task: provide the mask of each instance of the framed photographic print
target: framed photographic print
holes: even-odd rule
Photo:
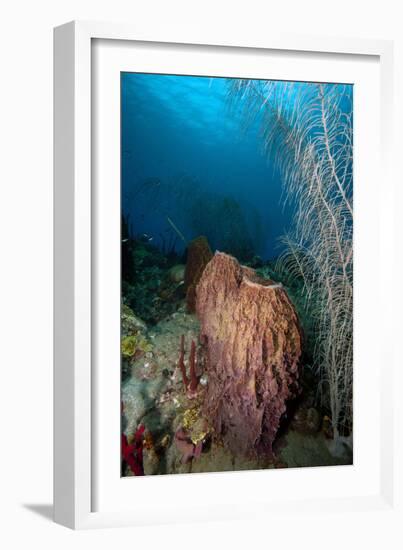
[[[313,513],[325,503],[328,508],[380,509],[392,502],[392,433],[387,420],[394,408],[388,392],[392,383],[393,358],[382,346],[386,324],[372,322],[388,318],[382,292],[389,279],[380,259],[392,237],[386,214],[393,192],[380,194],[380,181],[387,180],[391,111],[392,46],[387,42],[273,35],[256,39],[174,36],[154,37],[121,24],[71,23],[55,29],[55,520],[73,528],[241,517],[295,508],[309,497]]]
[[[121,76],[121,175],[122,243],[121,260],[122,446],[123,476],[352,464],[353,432],[353,85],[124,72]]]

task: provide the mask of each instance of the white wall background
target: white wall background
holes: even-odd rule
[[[403,18],[400,1],[327,0],[247,0],[236,5],[235,0],[35,0],[15,0],[1,6],[0,57],[0,152],[1,187],[0,210],[0,421],[0,547],[7,549],[30,547],[39,548],[105,548],[123,546],[130,548],[217,548],[223,544],[228,548],[250,548],[254,546],[293,548],[352,548],[357,547],[394,549],[403,543],[387,514],[312,518],[303,516],[298,520],[277,519],[264,525],[247,522],[236,525],[223,524],[114,530],[75,533],[50,523],[52,488],[52,27],[73,19],[88,19],[132,22],[140,26],[145,19],[155,21],[156,31],[169,25],[173,29],[185,24],[189,29],[213,27],[216,32],[229,26],[241,31],[246,26],[269,32],[272,27],[278,31],[396,39],[400,93],[403,73]],[[397,130],[403,127],[399,105]],[[401,236],[402,223],[399,218],[395,225]],[[394,299],[399,298],[399,288],[393,290]]]

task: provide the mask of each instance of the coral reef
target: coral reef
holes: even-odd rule
[[[145,390],[146,386],[146,382],[139,382],[131,376],[122,385],[122,392],[123,418],[124,432],[128,438],[133,433],[140,422],[152,405],[152,401]]]
[[[142,454],[144,475],[221,471],[302,466],[351,463],[350,457],[331,458],[325,437],[332,437],[330,418],[324,417],[321,430],[311,435],[305,428],[306,422],[311,422],[312,415],[304,412],[312,406],[313,399],[306,389],[304,394],[286,409],[291,422],[283,421],[277,435],[274,447],[277,459],[264,454],[248,457],[233,454],[228,445],[222,445],[222,438],[213,438],[214,433],[203,412],[206,391],[210,382],[206,371],[206,349],[198,344],[199,334],[199,324],[195,315],[186,313],[186,307],[183,299],[178,310],[157,324],[142,332],[145,338],[153,344],[153,350],[131,361],[131,376],[122,382],[122,428],[129,444],[133,444],[132,438],[139,425],[145,425]],[[183,334],[183,358],[189,385],[191,377],[190,370],[191,342],[195,341],[195,368],[198,381],[196,395],[190,397],[188,389],[184,391],[183,378],[177,359]],[[133,329],[133,319],[124,306],[122,313],[125,317],[125,327]],[[296,415],[303,420],[304,429],[300,431],[297,423],[292,422]],[[134,475],[131,469],[125,462],[123,475]],[[292,413],[295,402],[296,414]]]
[[[160,463],[160,457],[155,446],[152,434],[149,430],[145,430],[144,434],[143,445],[143,465],[144,475],[157,475]]]
[[[185,266],[181,264],[177,264],[170,268],[170,269],[168,273],[169,279],[174,283],[180,283],[184,281],[185,273]]]
[[[188,467],[181,463],[181,457],[175,442],[175,432],[182,426],[187,430],[187,438],[198,439],[202,432],[202,427],[199,423],[203,385],[199,385],[194,395],[190,395],[189,389],[184,390],[183,380],[178,363],[178,345],[183,335],[184,362],[189,370],[189,385],[192,378],[189,363],[192,352],[191,342],[194,342],[194,359],[192,358],[195,368],[199,365],[196,343],[198,339],[199,325],[195,316],[186,313],[183,299],[180,308],[168,317],[142,334],[153,346],[153,350],[143,355],[131,359],[131,376],[122,382],[122,425],[123,433],[129,438],[136,430],[138,425],[142,424],[146,427],[143,450],[143,465],[145,474],[168,473]],[[167,455],[173,455],[178,459],[174,467],[167,463]],[[186,352],[189,358],[185,359],[185,342],[189,342],[189,348]],[[196,415],[188,413],[189,409],[199,411]],[[124,307],[122,314],[128,312]],[[170,451],[171,447],[176,452]],[[190,445],[194,445],[190,439]]]
[[[146,334],[147,328],[144,322],[136,316],[132,310],[126,305],[122,303],[121,318],[121,346],[122,368],[122,373],[124,377],[130,374],[133,362],[140,357],[151,351],[152,347],[151,342],[147,339]]]
[[[184,362],[184,356],[185,352],[184,347],[184,335],[181,336],[180,351],[179,360],[178,365],[181,372],[182,376],[183,383],[185,388],[187,388],[189,383]]]
[[[194,458],[199,459],[206,443],[210,438],[210,433],[211,429],[207,421],[202,414],[202,405],[203,397],[199,394],[196,402],[184,402],[184,405],[192,403],[190,407],[185,410],[179,418],[179,428],[175,431],[174,443],[181,456],[181,461],[184,465]]]
[[[308,408],[302,408],[295,413],[293,420],[291,425],[294,430],[300,433],[307,434],[315,434],[321,429],[322,419],[318,410],[312,406]]]
[[[201,454],[202,450],[202,441],[198,441],[195,445],[192,440],[188,436],[186,432],[182,427],[175,433],[175,443],[178,449],[182,455],[182,463],[185,464],[193,458],[199,458]]]
[[[121,325],[122,335],[125,336],[132,334],[134,332],[140,331],[144,332],[147,328],[146,324],[138,317],[134,313],[132,309],[125,304],[122,304],[121,317]]]
[[[191,341],[191,347],[189,359],[189,374],[190,378],[187,377],[186,369],[184,359],[185,350],[184,348],[185,338],[182,334],[180,344],[180,352],[179,357],[178,366],[181,372],[182,376],[183,383],[185,388],[188,392],[188,397],[193,397],[196,393],[199,380],[196,371],[196,345],[194,340]]]
[[[123,357],[133,357],[136,355],[145,353],[151,350],[152,348],[151,344],[141,335],[137,334],[132,335],[123,337],[121,343],[121,349]]]
[[[121,440],[121,449],[123,465],[126,464],[130,469],[133,475],[138,476],[144,476],[143,459],[143,436],[145,428],[143,425],[140,425],[134,434],[132,443],[130,443],[126,435],[122,433]]]
[[[168,258],[154,246],[148,242],[142,242],[141,238],[125,240],[122,244],[122,259],[125,254],[125,261],[128,266],[122,276],[122,298],[124,305],[128,306],[139,315],[144,322],[151,324],[155,324],[165,317],[169,316],[177,308],[178,300],[182,299],[184,291],[183,279],[184,275],[184,265],[178,265],[178,256]]]
[[[191,344],[191,348],[189,361],[190,369],[190,376],[189,391],[192,395],[197,390],[198,380],[196,373],[196,345],[194,340],[192,340]]]
[[[206,347],[208,383],[203,407],[204,416],[212,420],[216,435],[221,437],[235,455],[251,455],[261,452],[270,454],[288,400],[296,396],[299,391],[299,363],[302,345],[302,338],[297,315],[283,287],[271,281],[260,278],[253,269],[241,266],[235,258],[223,253],[216,253],[205,269],[196,290],[196,312],[201,323],[200,336]]]
[[[196,294],[196,287],[200,279],[204,269],[213,256],[207,238],[203,236],[200,236],[189,243],[187,251],[187,260],[185,272],[185,284],[187,308],[189,312],[195,312]]]

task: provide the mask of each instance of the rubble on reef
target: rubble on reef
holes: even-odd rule
[[[286,411],[287,401],[298,395],[300,387],[299,380],[302,343],[301,331],[296,313],[282,285],[259,277],[253,269],[241,266],[235,258],[223,253],[216,253],[205,269],[196,290],[196,312],[200,322],[200,336],[207,349],[207,372],[209,379],[203,409],[204,415],[212,420],[215,433],[221,437],[234,454],[245,455],[262,452],[270,454],[283,415]]]
[[[190,312],[194,312],[196,303],[196,287],[206,266],[213,256],[207,238],[204,236],[200,236],[190,242],[187,249],[187,260],[185,274],[185,285],[187,309]]]

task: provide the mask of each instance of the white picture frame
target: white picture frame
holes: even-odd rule
[[[101,138],[93,131],[99,105],[94,103],[97,55],[94,49],[99,41],[107,41],[123,48],[140,43],[146,51],[141,67],[166,65],[164,54],[175,43],[175,49],[208,54],[212,61],[224,52],[236,51],[244,57],[268,54],[314,59],[317,55],[325,56],[328,74],[332,63],[341,65],[358,56],[364,64],[374,63],[377,67],[367,74],[379,84],[372,97],[373,120],[380,137],[372,135],[361,150],[371,157],[368,200],[363,211],[377,213],[376,221],[360,241],[363,252],[359,278],[362,283],[361,316],[358,327],[361,340],[386,339],[386,323],[381,323],[381,334],[373,334],[366,320],[372,309],[378,317],[387,320],[390,310],[383,290],[391,286],[390,273],[380,267],[382,256],[393,251],[393,228],[388,214],[393,207],[393,189],[391,173],[393,46],[391,42],[383,41],[288,35],[272,33],[268,37],[240,38],[227,32],[221,37],[212,36],[206,29],[199,37],[187,36],[186,30],[176,35],[153,36],[152,30],[107,23],[72,22],[55,29],[55,348],[55,396],[54,491],[55,521],[72,528],[83,528],[253,516],[267,513],[298,512],[303,501],[304,509],[316,513],[326,505],[327,510],[392,510],[394,501],[393,438],[393,378],[394,356],[391,347],[378,356],[379,349],[364,359],[374,364],[372,385],[368,383],[368,392],[378,400],[373,419],[376,435],[374,463],[359,462],[370,443],[363,430],[356,464],[350,472],[340,468],[304,469],[312,491],[307,493],[307,483],[299,483],[297,471],[265,472],[272,475],[269,494],[257,492],[265,481],[260,472],[182,476],[160,476],[125,481],[139,483],[135,490],[149,494],[148,501],[136,504],[130,503],[130,488],[121,491],[118,481],[109,487],[100,507],[97,497],[99,484],[116,470],[96,461],[94,448],[105,457],[109,451],[105,445],[98,446],[100,408],[97,401],[105,398],[106,379],[98,380],[96,358],[100,356],[97,348],[98,314],[106,311],[100,302],[100,282],[95,283],[96,272],[104,258],[116,253],[118,244],[99,243],[99,218],[105,219],[105,206],[109,200],[97,197],[96,182],[100,168],[93,156],[95,144]],[[366,280],[364,274],[368,265],[368,243],[371,238],[380,242],[379,250],[375,253],[374,282]],[[296,487],[279,500],[278,495],[281,488],[274,473],[284,481],[292,479]],[[119,430],[117,416],[112,409],[106,409],[115,417],[110,423],[104,412],[105,431]],[[390,182],[379,196],[376,181],[382,167],[382,177]],[[197,503],[183,502],[188,493],[201,495]],[[375,285],[374,299],[370,306],[364,298],[369,295],[370,284]],[[326,478],[335,490],[327,495],[321,489]],[[115,164],[109,165],[116,176],[116,140],[110,144],[115,151]],[[208,501],[208,493],[216,487],[214,503]],[[105,59],[112,64],[116,63],[116,52]],[[169,501],[160,495],[176,493]],[[364,383],[362,378],[354,379],[358,387]],[[120,455],[111,453],[111,464]],[[365,202],[367,194],[361,193],[361,200]],[[110,386],[116,389],[116,377]]]

